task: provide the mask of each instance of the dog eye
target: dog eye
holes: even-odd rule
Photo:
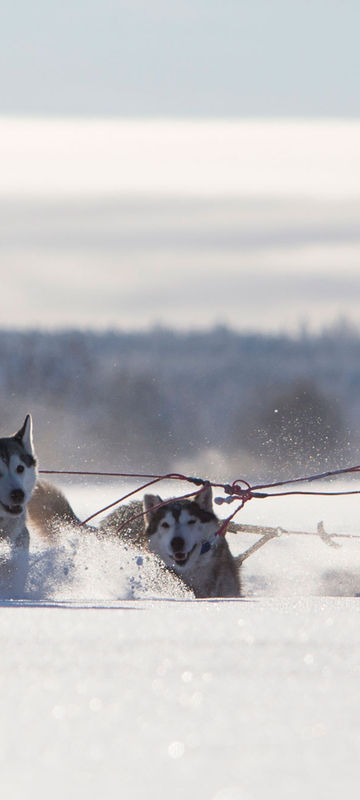
[[[190,519],[187,524],[190,525],[194,525],[196,521],[195,519]]]
[[[16,472],[19,474],[20,474],[24,472],[24,466],[20,465],[16,468]]]
[[[168,529],[170,527],[169,523],[168,523],[165,521],[161,523],[161,527]]]

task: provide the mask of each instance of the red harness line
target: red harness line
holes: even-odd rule
[[[139,492],[158,481],[152,481],[144,485],[118,499],[112,503],[96,512],[80,523],[81,526],[83,526],[95,517],[113,507],[122,503],[126,499]],[[147,511],[143,511],[127,519],[123,524],[119,526],[118,530],[120,530],[131,522],[138,518],[146,515]],[[176,500],[181,500],[189,498],[199,494],[203,489],[199,491],[197,490],[191,493],[185,494],[176,498]],[[152,510],[156,510],[161,507],[167,504],[169,500],[165,500],[152,506]]]
[[[283,492],[265,492],[260,490],[275,488],[299,483],[310,482],[336,476],[360,472],[360,465],[349,467],[308,476],[265,484],[258,484],[251,486],[245,479],[239,478],[228,484],[213,482],[196,477],[192,477],[177,473],[170,473],[162,475],[157,475],[138,473],[99,472],[92,471],[64,470],[39,470],[39,474],[50,475],[64,475],[102,477],[133,478],[144,478],[149,479],[147,482],[95,512],[84,520],[81,525],[86,524],[100,514],[120,504],[139,492],[163,480],[176,480],[193,483],[201,488],[175,498],[180,500],[192,497],[205,490],[208,485],[214,488],[222,489],[228,498],[215,498],[215,502],[219,505],[223,503],[230,503],[240,499],[240,505],[222,523],[217,535],[225,535],[229,523],[248,501],[254,498],[261,499],[271,497],[277,497],[293,495],[338,496],[360,494],[360,490],[353,490],[333,492],[325,491],[292,490]],[[141,516],[145,516],[146,512],[142,512],[126,520],[120,528],[125,526]],[[152,507],[156,509],[169,502],[166,500]]]

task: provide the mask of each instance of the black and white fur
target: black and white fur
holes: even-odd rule
[[[240,593],[239,569],[224,536],[216,536],[221,524],[213,512],[211,487],[207,486],[192,500],[172,500],[160,506],[163,501],[156,495],[144,495],[144,506],[147,519],[146,536],[149,549],[159,557],[193,590],[196,597],[238,597]]]
[[[29,550],[29,534],[26,524],[26,509],[36,482],[36,461],[32,437],[32,421],[29,413],[22,426],[13,436],[0,438],[0,546],[5,553],[0,560],[0,594],[10,595],[16,597],[23,595],[28,570]]]

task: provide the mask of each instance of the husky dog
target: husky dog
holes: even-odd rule
[[[145,495],[143,508],[147,522],[146,527],[141,513],[142,507],[138,501],[119,508],[103,520],[96,531],[98,535],[113,534],[133,545],[151,552],[188,587],[193,591],[196,597],[240,597],[239,561],[232,556],[226,539],[222,536],[215,536],[221,524],[213,512],[211,487],[207,486],[191,500],[172,499],[164,503],[158,495]],[[30,517],[40,531],[49,536],[56,534],[63,523],[79,525],[79,521],[68,502],[60,490],[50,484],[40,482],[37,486],[29,506]]]
[[[144,495],[144,507],[148,520],[145,532],[150,550],[157,555],[193,590],[196,597],[240,597],[240,584],[239,571],[236,560],[232,555],[225,537],[221,535],[217,536],[221,524],[213,512],[211,487],[207,486],[204,490],[195,496],[194,500],[172,500],[159,506],[163,502],[158,495]]]
[[[22,595],[24,589],[28,568],[29,542],[29,533],[26,526],[26,508],[31,496],[36,480],[36,462],[32,438],[32,421],[29,413],[20,430],[12,436],[0,438],[0,542],[2,549],[7,549],[8,558],[2,560],[0,564],[0,595],[6,584],[12,596]]]

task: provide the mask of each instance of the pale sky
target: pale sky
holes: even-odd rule
[[[246,197],[311,196],[341,198],[360,197],[360,120],[317,121],[309,120],[143,120],[28,118],[0,118],[0,196],[91,196],[95,197],[136,195],[157,196]]]
[[[360,313],[359,259],[360,113],[359,0],[114,0],[12,0],[2,8],[0,37],[0,203],[2,207],[0,261],[4,291],[8,299],[3,310],[2,326],[75,326],[137,328],[159,323],[174,326],[207,326],[218,322],[249,329],[294,329],[305,320],[316,328],[343,315],[356,322]],[[141,198],[157,196],[157,202],[143,211]],[[176,205],[159,202],[171,194]],[[128,212],[129,195],[136,203]]]
[[[28,114],[140,116],[344,116],[357,117],[359,113],[358,77],[360,72],[359,44],[360,0],[60,0],[13,0],[4,4],[1,14],[0,50],[0,114]]]
[[[357,324],[360,317],[360,121],[205,121],[66,119],[15,118],[0,119],[0,266],[3,296],[1,325],[12,327],[115,327],[137,329],[156,324],[184,328],[228,324],[238,329],[296,331],[303,322],[317,329],[343,316]]]

